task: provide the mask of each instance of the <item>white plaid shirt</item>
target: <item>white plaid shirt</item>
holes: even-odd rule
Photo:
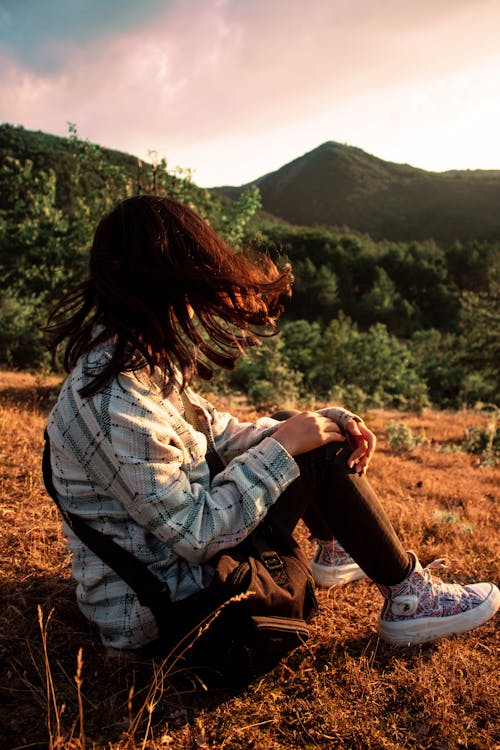
[[[48,421],[54,485],[64,507],[130,551],[166,583],[175,602],[209,585],[213,571],[209,561],[217,552],[240,542],[258,525],[274,502],[299,474],[297,463],[271,435],[280,423],[267,417],[243,424],[229,414],[217,411],[209,402],[188,390],[188,395],[204,425],[205,432],[212,435],[218,453],[226,468],[211,481],[205,457],[208,439],[185,420],[183,407],[176,390],[166,399],[155,379],[144,373],[123,373],[93,397],[83,398],[77,393],[89,380],[88,370],[97,367],[105,349],[82,358],[68,377]],[[64,524],[72,557],[72,571],[77,584],[77,601],[82,612],[98,629],[104,644],[118,648],[137,648],[157,639],[157,629],[151,610],[140,605],[135,593]],[[323,411],[342,424],[353,415],[340,408],[333,408]]]

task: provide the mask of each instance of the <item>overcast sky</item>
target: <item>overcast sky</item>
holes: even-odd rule
[[[146,158],[150,149],[166,157],[170,167],[193,168],[195,181],[202,185],[242,184],[277,168],[326,141],[333,140],[356,146],[382,158],[434,170],[500,167],[500,0],[0,0],[0,121],[66,136],[68,121],[76,124],[81,137]]]

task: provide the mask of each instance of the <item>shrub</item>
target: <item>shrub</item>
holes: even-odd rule
[[[0,300],[0,362],[8,367],[16,369],[36,369],[48,364],[49,356],[45,349],[42,337],[39,328],[43,321],[43,310],[36,300],[26,300],[21,302],[16,298],[5,294]]]
[[[228,375],[229,383],[246,395],[251,404],[259,408],[264,408],[268,410],[295,406],[299,398],[299,388],[303,375],[289,366],[283,356],[284,341],[279,337],[264,339],[261,345],[250,351],[248,356],[240,359],[235,370]]]
[[[425,434],[418,434],[412,431],[410,427],[406,423],[399,421],[392,421],[388,423],[386,430],[386,436],[392,449],[401,452],[410,452],[414,450],[418,447],[428,442]]]
[[[468,427],[466,431],[466,435],[462,443],[462,449],[469,453],[480,456],[480,463],[484,465],[497,465],[500,461],[500,428],[498,427],[495,419],[484,428],[472,426]]]

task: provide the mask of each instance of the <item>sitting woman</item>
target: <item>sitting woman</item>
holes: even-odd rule
[[[494,584],[445,584],[420,564],[416,554],[405,550],[365,475],[375,449],[375,437],[360,417],[338,406],[297,413],[285,419],[261,418],[249,424],[218,410],[189,388],[195,376],[210,377],[213,367],[231,368],[245,349],[271,333],[282,310],[279,299],[290,292],[292,278],[289,267],[280,272],[267,257],[250,258],[231,249],[196,213],[171,199],[141,195],[121,202],[98,226],[91,251],[89,278],[58,304],[49,321],[50,346],[54,350],[66,340],[64,363],[68,376],[48,421],[54,486],[63,507],[115,541],[144,563],[166,586],[174,603],[185,600],[210,586],[219,554],[244,542],[265,520],[289,535],[301,517],[319,544],[312,568],[318,584],[325,585],[366,575],[376,583],[383,600],[377,628],[382,639],[395,644],[416,644],[471,630],[491,618],[500,605],[500,593]],[[128,585],[66,526],[81,612],[96,626],[106,647],[137,650],[158,639],[156,619]],[[221,465],[212,477],[207,461],[207,446],[212,444]],[[189,416],[194,408],[197,424]]]

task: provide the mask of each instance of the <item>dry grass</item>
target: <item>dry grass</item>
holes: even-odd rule
[[[496,721],[499,715],[498,638],[494,621],[470,634],[424,647],[401,650],[379,643],[373,628],[381,600],[374,586],[362,581],[346,588],[320,594],[321,611],[314,622],[312,639],[271,673],[237,696],[211,694],[182,674],[173,680],[163,665],[145,662],[106,662],[97,637],[79,615],[74,600],[66,550],[56,510],[43,490],[39,468],[44,420],[58,385],[57,379],[36,378],[25,374],[0,373],[1,474],[0,515],[1,533],[0,748],[106,748],[110,750],[221,748],[228,750],[278,750],[348,748],[451,750],[458,748],[489,750],[499,746]],[[418,550],[424,564],[446,553],[453,563],[451,575],[457,580],[499,579],[497,487],[496,469],[478,467],[477,458],[460,451],[442,452],[444,444],[459,444],[468,425],[484,426],[488,418],[476,413],[428,413],[420,414],[372,413],[368,419],[381,439],[371,477],[406,545]],[[429,443],[404,456],[392,452],[383,437],[385,424],[394,419],[404,420],[413,430],[425,431]]]

